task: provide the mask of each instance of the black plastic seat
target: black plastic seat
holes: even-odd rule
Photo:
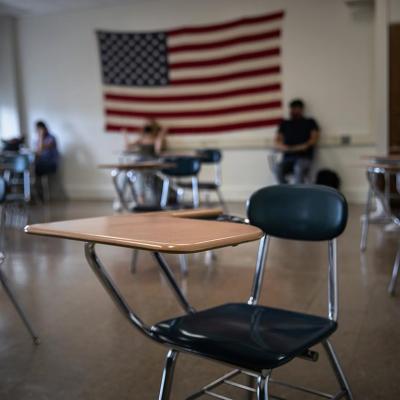
[[[336,322],[322,317],[267,307],[241,304],[226,304],[210,309],[161,322],[154,326],[152,330],[158,340],[180,349],[247,369],[257,371],[274,368],[286,363],[329,336],[336,330],[337,326]]]

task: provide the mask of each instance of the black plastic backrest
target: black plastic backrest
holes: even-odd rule
[[[202,163],[218,163],[220,162],[222,158],[222,154],[220,150],[218,149],[201,149],[196,152]]]
[[[172,168],[163,169],[162,172],[166,175],[171,176],[175,176],[180,177],[197,175],[200,171],[201,165],[199,158],[186,156],[181,156],[177,157],[167,157],[162,160],[168,163],[174,163],[176,166]]]
[[[250,223],[260,228],[268,235],[288,239],[311,241],[321,241],[334,239],[343,232],[347,224],[348,208],[344,196],[334,189],[317,185],[277,185],[263,188],[255,192],[249,199],[247,212]]]
[[[6,183],[3,177],[0,177],[0,204],[2,204],[5,200],[6,196],[6,192],[7,186],[6,188]]]

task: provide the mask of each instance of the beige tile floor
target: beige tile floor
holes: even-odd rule
[[[33,345],[5,295],[0,288],[0,400],[101,400],[156,399],[166,349],[150,341],[135,331],[122,318],[85,263],[82,244],[63,240],[27,236],[14,228],[7,231],[7,258],[4,269],[41,337],[42,343],[38,348]],[[359,248],[361,207],[352,206],[348,228],[339,242],[340,304],[339,329],[332,339],[352,387],[356,399],[400,399],[400,286],[396,297],[390,298],[386,292],[399,234],[383,234],[379,227],[372,227],[366,254],[360,258]],[[320,314],[326,314],[326,244],[297,243],[280,240],[272,240],[262,298],[263,304]],[[248,244],[219,251],[217,261],[207,267],[202,256],[190,256],[190,274],[185,280],[180,276],[176,257],[168,257],[191,302],[199,309],[230,301],[245,301],[248,295],[255,262],[256,244]],[[130,250],[103,247],[99,250],[113,276],[129,300],[147,321],[153,322],[181,312],[151,257],[141,252],[137,274],[133,276],[129,271]],[[183,399],[192,391],[226,371],[226,367],[183,354],[179,359],[172,399]],[[273,373],[277,377],[327,390],[335,390],[335,381],[322,352],[319,363],[298,360]],[[111,214],[111,205],[106,202],[71,202],[54,204],[48,210],[32,207],[30,222]],[[276,389],[275,392],[293,400],[308,397]],[[243,204],[231,204],[233,211],[243,213]],[[230,392],[236,399],[246,399],[245,394]]]

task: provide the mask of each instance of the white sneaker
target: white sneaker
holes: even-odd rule
[[[121,212],[123,209],[122,205],[119,200],[114,200],[113,203],[113,210],[116,212]]]

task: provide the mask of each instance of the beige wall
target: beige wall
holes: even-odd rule
[[[374,136],[373,122],[373,50],[374,40],[373,19],[369,13],[354,13],[341,0],[246,0],[202,0],[150,0],[137,2],[131,6],[119,6],[47,16],[22,18],[19,23],[20,49],[22,62],[27,128],[31,132],[35,119],[46,118],[59,140],[64,159],[64,178],[68,193],[74,197],[110,197],[113,193],[108,173],[96,170],[97,163],[115,160],[118,152],[122,147],[122,138],[116,135],[108,135],[103,132],[100,73],[94,30],[100,29],[151,30],[189,24],[201,24],[281,9],[286,9],[283,43],[283,77],[285,102],[295,96],[302,96],[309,105],[309,112],[319,120],[324,137],[352,136],[355,141],[364,141]],[[244,200],[254,189],[274,182],[267,166],[267,151],[263,149],[226,150],[223,167],[224,191],[227,198]],[[364,173],[354,167],[360,154],[372,152],[373,147],[324,147],[319,152],[319,166],[336,169],[342,177],[344,190],[351,200],[363,200],[366,187]]]

